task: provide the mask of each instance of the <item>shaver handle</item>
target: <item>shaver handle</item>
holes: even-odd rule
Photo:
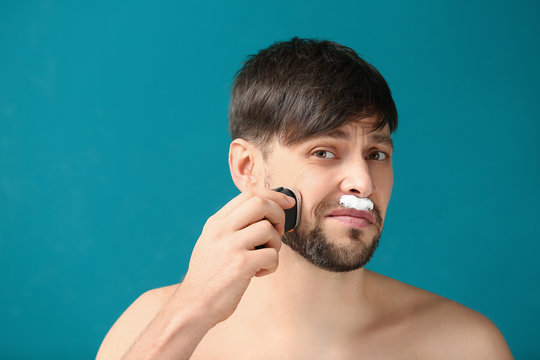
[[[288,196],[292,196],[295,200],[295,204],[292,208],[284,210],[285,214],[285,227],[284,225],[285,232],[289,232],[293,231],[297,224],[298,220],[298,213],[299,200],[295,193],[291,189],[283,187],[279,187],[271,190],[283,193]],[[264,245],[255,246],[257,250],[265,247]]]
[[[289,232],[293,230],[296,226],[297,222],[298,210],[298,199],[295,193],[291,189],[283,187],[279,187],[271,190],[283,193],[288,196],[295,198],[295,205],[291,208],[285,210],[285,232]]]

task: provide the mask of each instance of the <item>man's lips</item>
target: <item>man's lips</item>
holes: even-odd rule
[[[352,209],[339,209],[331,212],[327,217],[332,217],[339,221],[343,222],[349,225],[362,228],[374,223],[374,218],[372,214],[367,211],[363,211]]]

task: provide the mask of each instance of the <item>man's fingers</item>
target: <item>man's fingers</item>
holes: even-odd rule
[[[216,216],[226,217],[232,212],[239,206],[247,200],[253,196],[253,193],[243,192],[241,193],[231,200],[219,210],[219,211],[215,213],[215,217]]]
[[[254,197],[261,197],[266,198],[273,201],[279,205],[283,209],[288,209],[294,206],[294,199],[282,193],[270,190],[265,190],[260,193],[256,194],[252,192],[244,192],[235,197],[219,210],[215,215],[222,217],[227,217],[245,202]]]
[[[273,248],[277,251],[280,250],[282,243],[280,235],[271,223],[267,220],[261,220],[237,232],[237,235],[234,241],[242,248],[252,250],[259,246],[264,245],[269,248]]]
[[[288,209],[295,205],[295,201],[294,198],[279,192],[271,190],[267,190],[260,196],[263,196],[276,203],[283,209]]]
[[[285,214],[284,210],[279,205],[273,201],[259,196],[254,196],[247,201],[243,206],[237,208],[234,212],[229,215],[228,220],[230,225],[233,230],[238,230],[246,228],[250,225],[265,219],[271,223],[280,234],[284,233]]]
[[[260,274],[257,276],[262,276],[271,273],[275,272],[278,266],[279,262],[279,256],[277,251],[273,248],[265,248],[256,250],[250,252],[249,261],[249,265],[252,270],[253,276]]]

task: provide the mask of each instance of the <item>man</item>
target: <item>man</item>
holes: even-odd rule
[[[511,359],[512,355],[498,329],[484,316],[455,302],[365,269],[379,242],[393,185],[391,133],[397,128],[397,112],[388,86],[377,70],[358,57],[353,50],[332,42],[293,38],[287,42],[277,43],[251,57],[236,76],[230,108],[230,128],[233,141],[230,146],[229,162],[232,178],[241,193],[208,220],[194,248],[187,273],[182,283],[146,292],[133,303],[111,328],[100,348],[97,359],[469,359]],[[292,232],[284,233],[285,210],[295,206],[294,198],[269,190],[280,186],[292,188],[302,196],[300,223]],[[372,201],[373,210],[348,209],[338,201],[345,195]]]

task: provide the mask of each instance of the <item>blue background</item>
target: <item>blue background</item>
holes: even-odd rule
[[[536,1],[335,1],[273,1],[182,2],[98,1],[3,1],[0,5],[0,267],[3,282],[0,303],[0,358],[13,359],[45,358],[64,359],[93,358],[108,329],[133,300],[145,290],[179,282],[186,271],[191,251],[207,218],[238,193],[229,176],[227,117],[230,83],[245,57],[275,42],[296,36],[331,39],[351,47],[380,70],[392,89],[401,119],[395,140],[395,185],[380,248],[367,268],[457,301],[489,317],[501,330],[517,359],[540,358],[537,329],[540,317],[538,209],[540,179],[538,105],[540,98],[540,3]]]

